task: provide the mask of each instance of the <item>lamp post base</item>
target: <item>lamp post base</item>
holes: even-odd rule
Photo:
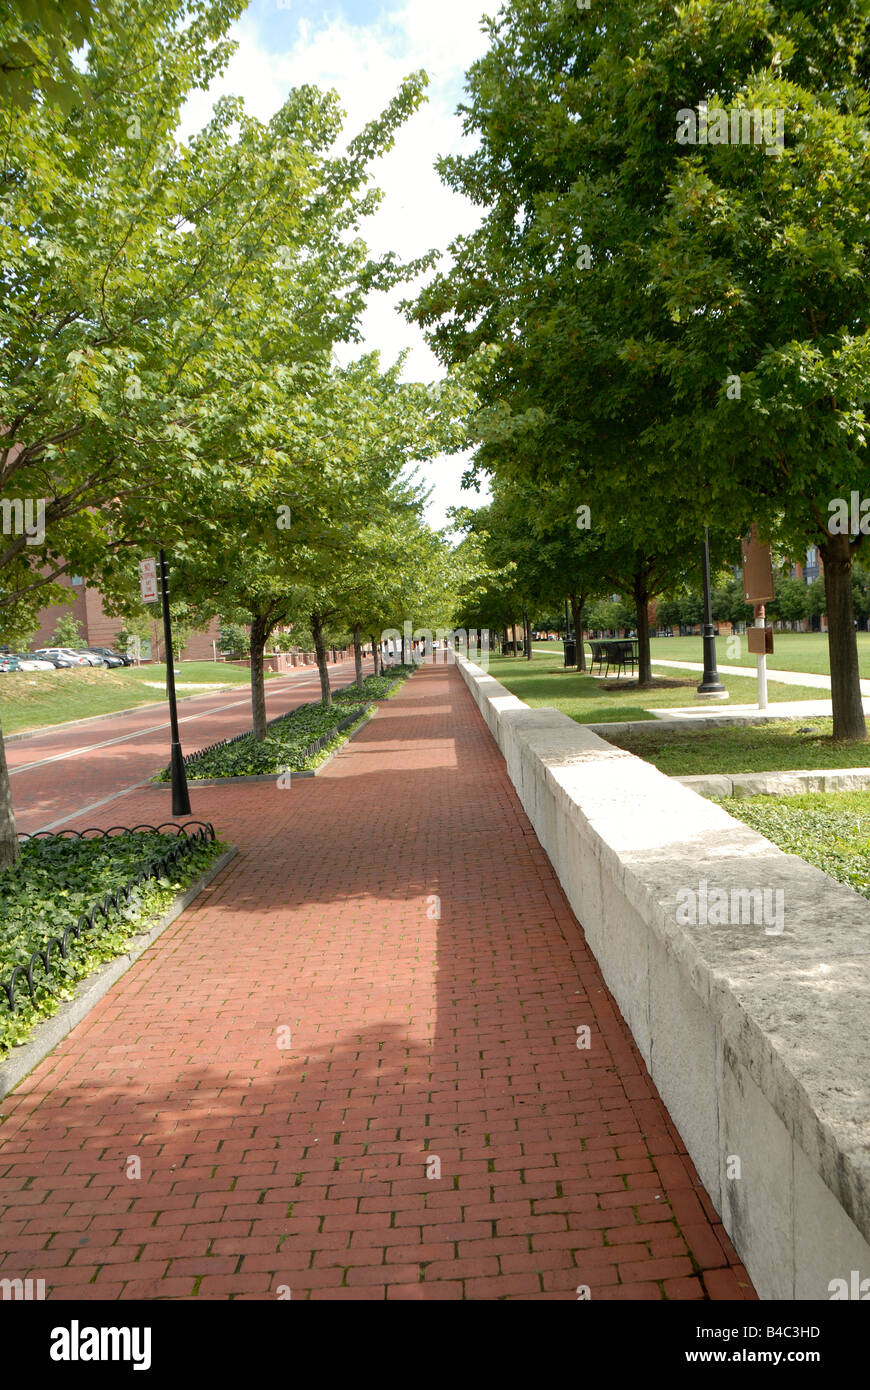
[[[171,749],[170,763],[171,773],[172,811],[173,817],[187,816],[191,814],[191,809],[185,768],[180,743],[173,742]]]
[[[704,668],[701,682],[695,691],[699,698],[709,698],[728,699],[730,694],[720,680],[718,675],[714,625],[710,619],[708,610],[708,616],[703,628],[703,652]],[[709,565],[706,539],[703,553],[704,563],[705,602],[709,611]]]

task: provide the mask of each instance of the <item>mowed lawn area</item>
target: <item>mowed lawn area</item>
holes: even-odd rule
[[[709,702],[696,699],[698,676],[669,672],[666,679],[675,683],[666,687],[639,691],[624,674],[618,682],[614,672],[606,681],[563,668],[561,644],[551,643],[552,650],[534,650],[531,663],[520,657],[490,657],[489,673],[531,707],[554,706],[579,723],[614,722],[655,719],[649,709],[682,706],[707,707]],[[730,700],[718,702],[724,710],[730,705],[756,705],[757,685],[754,673],[746,676],[726,676],[721,679],[730,694]],[[769,681],[768,701],[825,699],[825,693],[816,688]],[[622,685],[621,689],[606,690],[604,686]]]
[[[827,634],[774,632],[774,653],[767,658],[767,671],[780,670],[825,675],[830,675],[830,666]],[[651,638],[652,660],[703,662],[702,638],[696,637]],[[722,636],[716,639],[717,663],[721,665],[744,666],[755,671],[756,657],[748,652],[746,635],[733,639],[740,643],[739,656],[729,655],[728,644],[732,639]],[[860,676],[870,679],[870,633],[858,632],[857,637]]]
[[[850,768],[870,768],[870,741],[833,743],[831,718],[803,717],[742,726],[685,729],[651,726],[650,731],[640,730],[613,734],[608,741],[652,763],[667,775],[677,776]]]
[[[768,671],[781,670],[826,675],[830,673],[827,635],[820,633],[802,633],[774,632],[774,652],[767,660]],[[698,636],[651,639],[652,659],[701,663],[703,659],[702,637]],[[745,635],[735,639],[740,642],[739,654],[729,653],[728,644],[732,639],[722,636],[716,639],[717,663],[721,665],[744,666],[755,671],[755,657],[748,652]],[[858,632],[857,636],[860,676],[870,679],[870,633]],[[536,653],[552,653],[562,660],[562,643],[535,642],[533,646]],[[586,643],[587,661],[590,654],[588,638]]]
[[[165,664],[110,669],[93,667],[45,672],[11,672],[0,674],[0,721],[4,733],[8,734],[117,711],[165,699]],[[248,686],[250,678],[248,668],[220,663],[191,661],[178,663],[176,667],[176,685],[179,698],[225,687]]]

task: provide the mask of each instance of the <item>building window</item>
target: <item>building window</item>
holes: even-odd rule
[[[73,575],[71,578],[71,584],[74,586],[79,586],[83,585],[83,576]]]

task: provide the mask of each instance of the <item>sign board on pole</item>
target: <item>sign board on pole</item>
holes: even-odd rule
[[[744,597],[746,602],[756,604],[772,601],[774,597],[773,571],[770,545],[762,545],[758,539],[757,524],[753,523],[749,537],[742,541],[742,550]]]
[[[141,597],[144,602],[152,602],[158,600],[158,587],[156,559],[144,559],[139,564],[140,588]]]
[[[752,627],[747,629],[747,637],[748,651],[752,654],[761,655],[772,654],[774,649],[773,642],[773,628],[770,624],[763,627]]]

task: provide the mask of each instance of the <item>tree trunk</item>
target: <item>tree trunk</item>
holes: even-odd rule
[[[512,632],[513,657],[516,658],[518,654],[516,623],[515,619],[513,621]]]
[[[645,570],[640,570],[634,575],[633,590],[637,614],[638,656],[638,683],[640,687],[649,686],[652,682],[650,636],[648,613],[648,577]]]
[[[363,683],[363,670],[361,644],[360,637],[361,626],[358,622],[354,627],[353,632],[353,644],[355,664],[355,671],[356,677],[355,682],[357,686],[362,687]]]
[[[376,676],[382,673],[382,669],[379,669],[379,647],[375,639],[374,635],[371,635],[372,650],[374,666],[374,673]]]
[[[586,595],[570,592],[569,599],[575,635],[576,651],[576,665],[578,672],[585,672],[587,668],[585,654],[585,648],[583,637],[582,617],[585,606]]]
[[[260,616],[252,615],[250,635],[250,673],[252,708],[252,729],[255,740],[262,741],[266,738],[266,708],[263,655],[268,633],[267,621]]]
[[[19,855],[19,844],[17,836],[15,815],[12,802],[11,791],[3,737],[0,729],[0,869],[5,869],[14,865]]]
[[[531,661],[532,659],[532,648],[530,622],[527,611],[523,609],[523,633],[524,655],[525,659]]]
[[[856,634],[854,620],[851,569],[852,557],[849,536],[845,534],[833,535],[819,547],[823,562],[826,603],[833,717],[833,736],[835,740],[865,740],[867,735],[861,695]]]
[[[314,640],[316,657],[321,687],[321,702],[326,706],[331,706],[332,698],[328,669],[328,658],[327,649],[324,642],[322,617],[319,613],[312,613],[311,618],[311,627]]]

